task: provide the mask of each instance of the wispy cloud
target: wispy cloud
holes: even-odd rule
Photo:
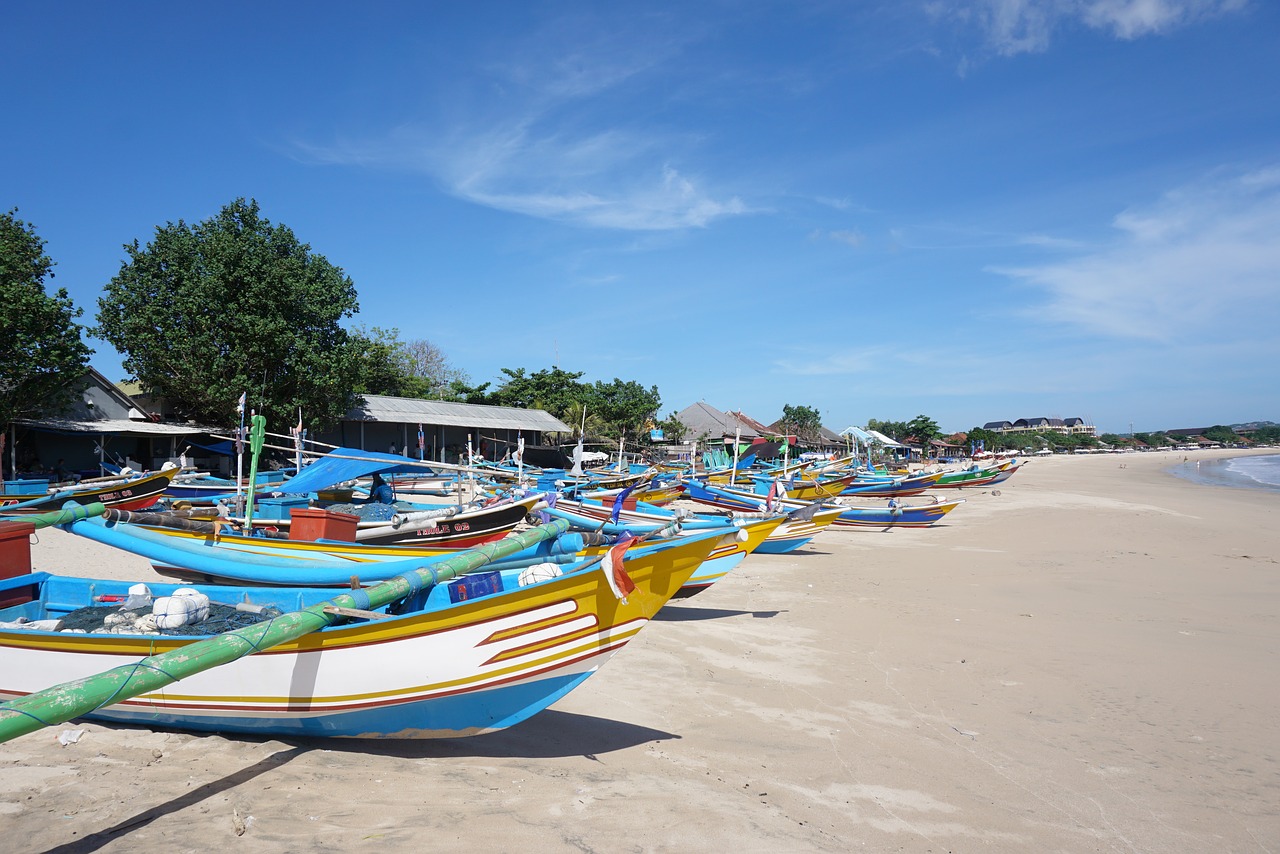
[[[1243,174],[1217,175],[1168,193],[1152,205],[1127,209],[1113,219],[1116,237],[1111,243],[1051,264],[992,269],[1043,293],[1047,300],[1027,313],[1044,322],[1066,324],[1111,337],[1169,341],[1183,336],[1213,339],[1256,333],[1259,325],[1280,322],[1280,177],[1280,168],[1272,167]]]
[[[1124,40],[1163,34],[1213,18],[1244,10],[1251,0],[979,0],[975,2],[958,2],[954,0],[935,0],[924,5],[931,17],[977,28],[983,35],[988,50],[1003,56],[1042,52],[1048,49],[1056,32],[1065,27],[1081,25]]]
[[[457,112],[413,120],[375,137],[296,145],[297,155],[310,162],[415,171],[432,177],[446,193],[477,204],[534,217],[608,229],[647,231],[703,227],[721,218],[754,212],[738,195],[718,189],[698,165],[701,141],[696,133],[673,131],[660,124],[647,122],[621,107],[632,90],[654,85],[691,36],[650,39],[627,39],[610,26],[587,31],[580,26],[552,28],[511,49],[511,57],[486,65],[484,78],[465,82],[485,88],[484,113],[471,102]]]

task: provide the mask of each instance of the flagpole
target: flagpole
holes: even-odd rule
[[[247,391],[240,396],[237,407],[239,418],[239,425],[237,430],[235,446],[237,457],[237,466],[236,481],[237,483],[235,516],[243,516],[245,504],[244,497],[243,466],[243,447],[245,435],[245,408]]]
[[[302,466],[303,436],[304,431],[303,426],[302,410],[299,406],[299,417],[295,435],[295,472],[301,472]]]
[[[738,446],[740,441],[741,427],[735,428],[735,437],[733,451],[731,458],[731,487],[736,486],[736,475],[738,451]]]

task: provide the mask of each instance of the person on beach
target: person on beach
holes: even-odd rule
[[[64,459],[60,458],[53,470],[54,475],[59,482],[64,482],[68,481],[79,482],[81,476],[71,472],[66,468]]]
[[[393,504],[395,500],[394,492],[391,486],[384,481],[380,473],[375,473],[372,478],[369,495],[365,503],[370,503]]]

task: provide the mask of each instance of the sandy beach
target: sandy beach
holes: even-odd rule
[[[1200,485],[1169,474],[1180,453],[1035,459],[1004,485],[960,491],[966,502],[934,529],[833,530],[790,556],[755,556],[706,593],[671,605],[606,667],[546,713],[502,734],[435,742],[291,741],[204,736],[75,723],[23,736],[0,751],[0,816],[7,851],[203,852],[220,847],[259,852],[360,851],[955,851],[1172,852],[1280,850],[1280,493]],[[56,530],[40,532],[32,549],[35,568],[58,573],[155,580],[147,562]],[[63,747],[56,736],[64,729],[85,729],[79,742]],[[1200,451],[1192,461],[1240,453]]]

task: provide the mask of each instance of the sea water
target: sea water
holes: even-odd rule
[[[1173,473],[1183,478],[1210,485],[1280,491],[1280,453],[1200,461],[1188,461],[1172,468]]]

